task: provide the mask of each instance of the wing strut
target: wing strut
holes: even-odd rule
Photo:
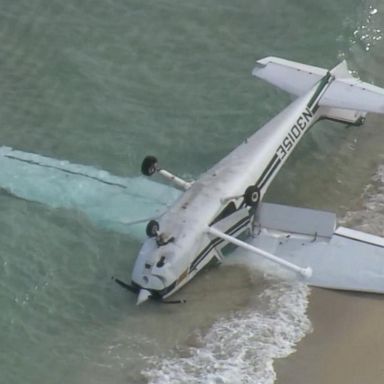
[[[213,227],[208,227],[207,232],[213,235],[223,239],[233,244],[243,248],[266,258],[269,260],[281,265],[286,268],[294,271],[300,274],[306,278],[310,278],[312,274],[312,269],[309,267],[304,268],[297,265],[289,262],[257,247],[251,245],[247,243],[225,233]]]

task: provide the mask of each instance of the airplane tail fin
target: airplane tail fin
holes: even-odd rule
[[[319,102],[321,117],[333,120],[341,121],[353,124],[360,124],[364,119],[367,112],[379,113],[384,114],[384,89],[361,81],[351,75],[345,61],[342,62],[330,71],[322,68],[303,64],[274,57],[267,57],[258,61],[256,66],[252,72],[253,75],[263,79],[295,96],[300,96],[308,92],[323,78],[330,72],[332,78],[331,82],[327,89],[322,96]]]

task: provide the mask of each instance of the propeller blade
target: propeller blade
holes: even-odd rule
[[[113,277],[112,276],[112,280],[113,280],[119,285],[129,291],[136,294],[138,291],[138,289],[124,282],[117,278]]]

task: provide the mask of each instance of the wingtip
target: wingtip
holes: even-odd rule
[[[257,61],[255,66],[254,67],[252,71],[252,75],[254,76],[258,76],[258,72],[262,69],[266,67],[266,64],[260,61]]]

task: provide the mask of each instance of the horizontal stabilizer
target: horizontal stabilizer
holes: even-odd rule
[[[257,61],[256,66],[253,70],[252,74],[274,85],[279,88],[284,90],[293,95],[299,96],[309,91],[319,81],[327,74],[327,70],[321,68],[279,58],[275,57],[267,57]]]
[[[365,112],[384,113],[384,89],[362,81],[352,76],[349,71],[346,63],[344,60],[329,72],[335,77],[319,102],[320,106],[331,107],[335,112],[338,108],[345,116],[345,110]]]
[[[381,113],[384,114],[384,89],[362,81],[352,76],[349,71],[345,60],[336,66],[336,67],[329,71],[325,69],[274,57],[267,57],[258,61],[252,72],[252,74],[288,92],[293,95],[301,96],[308,92],[325,76],[329,73],[332,75],[329,86],[324,93],[319,103],[320,106],[332,108],[332,112],[328,110],[330,116],[325,112],[323,117],[329,117],[338,120],[354,122],[354,117],[344,111],[351,111]]]
[[[336,79],[331,84],[323,96],[319,104],[322,106],[333,107],[343,109],[353,110],[365,112],[384,113],[384,89],[361,81],[355,78]]]

